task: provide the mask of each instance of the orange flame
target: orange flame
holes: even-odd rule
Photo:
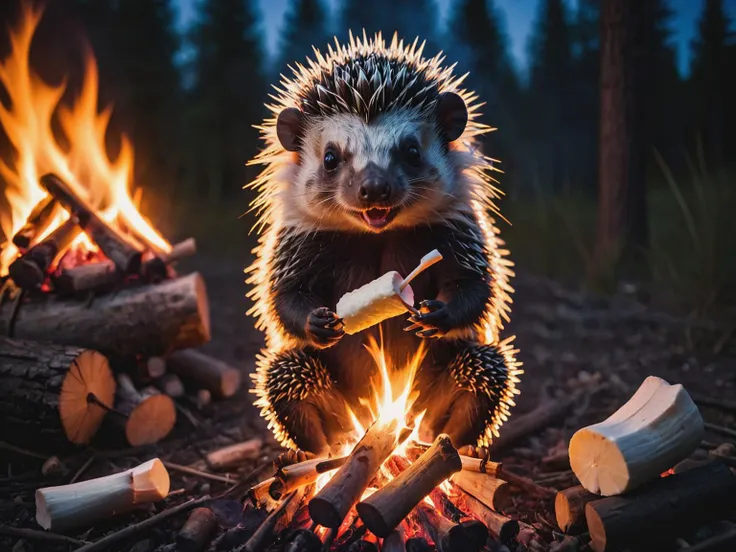
[[[48,193],[39,185],[39,178],[48,172],[56,173],[93,206],[104,219],[132,233],[157,252],[170,252],[171,246],[138,211],[130,194],[130,177],[133,165],[133,148],[127,137],[121,136],[121,151],[113,162],[108,155],[105,144],[105,137],[111,114],[110,107],[98,112],[98,70],[93,54],[87,55],[85,78],[81,92],[71,107],[58,104],[65,91],[65,84],[54,86],[46,83],[31,69],[29,56],[32,40],[42,14],[43,9],[32,7],[29,3],[23,5],[22,17],[15,28],[10,29],[11,54],[0,65],[0,79],[10,99],[9,106],[0,105],[0,122],[16,152],[12,167],[0,159],[0,176],[6,183],[5,195],[11,210],[0,213],[0,227],[8,241],[0,254],[0,275],[7,275],[8,267],[18,255],[18,250],[9,240],[24,224],[33,209]],[[62,147],[52,129],[52,117],[57,114],[69,147]],[[60,209],[45,229],[43,236],[47,235],[69,216]],[[87,236],[80,236],[76,243],[83,243]],[[94,246],[87,242],[87,248],[94,250]]]

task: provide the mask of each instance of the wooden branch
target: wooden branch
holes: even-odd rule
[[[567,413],[578,401],[578,395],[568,395],[564,398],[550,400],[540,405],[528,413],[513,416],[510,421],[504,424],[500,430],[500,437],[494,440],[491,445],[491,450],[495,452],[508,447],[552,424]]]
[[[47,174],[40,178],[41,185],[58,201],[72,213],[77,216],[82,227],[92,240],[108,258],[114,262],[118,269],[127,274],[137,273],[141,267],[142,249],[132,240],[126,237],[111,225],[98,216],[94,208],[88,204],[85,198],[79,196],[70,185],[53,174]]]
[[[272,483],[269,488],[269,494],[273,499],[278,500],[295,489],[316,482],[320,475],[338,468],[345,464],[348,457],[342,457],[333,459],[317,458],[294,464],[283,466],[278,470]]]
[[[18,537],[19,539],[34,540],[45,542],[56,543],[77,546],[83,546],[87,541],[77,539],[64,535],[38,530],[27,528],[20,528],[4,525],[0,525],[0,535],[7,535],[13,537]]]
[[[323,488],[309,501],[309,511],[311,519],[321,525],[330,528],[338,528],[350,509],[355,505],[368,485],[383,463],[398,446],[397,422],[395,420],[385,425],[380,419],[370,426],[364,435],[354,448],[344,465],[337,471]]]
[[[13,244],[21,250],[27,249],[34,241],[37,236],[42,234],[55,211],[60,208],[57,203],[51,195],[46,195],[33,209],[22,228],[14,235],[12,240]]]
[[[357,504],[356,509],[363,522],[373,534],[383,538],[387,537],[412,510],[421,501],[440,483],[462,468],[461,460],[448,435],[440,433],[435,440],[432,446],[407,469],[365,500]]]
[[[476,498],[489,508],[498,512],[503,510],[510,504],[510,494],[511,490],[510,485],[505,481],[485,474],[462,471],[452,475],[450,482],[468,494]]]
[[[555,513],[558,526],[564,533],[571,534],[577,534],[586,532],[587,528],[585,518],[585,505],[589,502],[601,499],[599,495],[592,494],[583,487],[579,485],[574,487],[566,489],[557,493],[555,500]]]
[[[584,488],[593,493],[608,496],[624,493],[658,477],[662,473],[690,455],[699,445],[704,435],[703,421],[697,408],[681,384],[671,385],[661,378],[650,376],[642,384],[630,400],[604,421],[577,431],[570,440],[569,451],[571,468]]]
[[[234,395],[241,386],[241,375],[240,371],[224,362],[194,350],[183,350],[173,353],[167,360],[167,369],[181,378],[185,384],[195,388],[205,388],[217,397],[224,398]]]
[[[453,522],[443,517],[437,512],[422,501],[416,508],[417,520],[423,528],[429,535],[437,546],[438,552],[464,551],[473,552],[477,552],[483,547],[477,545],[462,525]]]
[[[217,523],[216,515],[208,507],[200,507],[193,510],[190,514],[185,524],[177,535],[176,539],[177,551],[184,552],[198,552],[207,544]]]
[[[63,296],[81,294],[91,291],[102,293],[110,292],[121,285],[124,279],[124,274],[118,270],[112,261],[107,260],[100,262],[84,264],[69,268],[62,269],[59,275],[51,277],[55,292]]]
[[[213,474],[191,467],[165,461],[164,464],[167,469],[184,473],[205,479],[228,484],[237,483],[237,479],[225,476]]]
[[[319,537],[311,530],[307,529],[298,529],[287,540],[284,552],[320,552],[323,544]]]
[[[256,484],[252,486],[248,489],[247,494],[254,506],[259,507],[265,507],[270,501],[272,504],[273,500],[270,495],[270,486],[275,482],[275,477],[271,477]]]
[[[518,521],[514,520],[495,512],[487,507],[481,502],[473,497],[465,493],[461,493],[456,499],[459,508],[483,522],[494,537],[505,544],[514,540],[519,533],[520,527]]]
[[[72,215],[69,219],[62,223],[38,244],[33,246],[24,254],[10,265],[9,274],[12,280],[21,288],[29,290],[38,290],[46,279],[48,273],[55,259],[68,248],[74,240],[82,233],[82,229],[76,216]]]
[[[12,304],[0,304],[0,333],[21,339],[40,339],[66,345],[75,345],[97,350],[103,353],[124,357],[161,355],[176,349],[203,345],[210,340],[210,322],[208,302],[204,282],[199,274],[195,273],[156,285],[132,286],[115,293],[98,297],[92,302],[78,298],[60,298],[51,296],[29,299],[21,305],[13,323],[11,319]]]
[[[259,438],[255,438],[244,442],[234,444],[208,453],[205,457],[205,461],[208,466],[215,470],[224,470],[243,463],[248,460],[256,459],[261,453],[263,449],[263,440]]]
[[[140,446],[157,443],[168,435],[174,427],[176,419],[176,410],[173,400],[152,387],[147,387],[139,391],[135,388],[131,379],[127,374],[119,374],[117,379],[118,383],[115,405],[116,412],[122,415],[114,418],[123,429],[125,433],[126,439],[131,446]]]
[[[159,255],[159,256],[166,264],[170,264],[182,259],[183,258],[195,255],[197,250],[195,239],[190,237],[178,243],[173,245],[170,252]]]
[[[726,531],[694,545],[683,548],[678,552],[726,552],[736,549],[736,526]]]
[[[204,496],[178,505],[169,509],[163,511],[141,522],[129,526],[115,533],[109,535],[93,543],[83,546],[74,552],[100,552],[110,550],[111,545],[120,541],[133,537],[146,531],[152,527],[160,523],[173,516],[205,504],[212,499],[208,496]]]
[[[35,495],[37,512],[36,517],[38,524],[45,529],[65,531],[72,528],[91,525],[98,521],[130,510],[138,505],[161,500],[168,495],[170,484],[168,472],[159,459],[153,459],[130,470],[69,485],[38,489]]]
[[[697,528],[701,524],[714,519],[727,512],[736,505],[736,476],[724,465],[718,462],[712,462],[683,473],[660,478],[630,493],[590,502],[585,506],[586,521],[591,538],[591,547],[597,552],[604,552],[637,546],[647,546],[654,549],[672,536],[673,526],[681,533]]]
[[[0,420],[0,434],[17,442],[28,442],[52,448],[68,442],[75,444],[88,444],[98,430],[106,412],[99,404],[112,405],[116,385],[107,360],[101,353],[74,347],[10,339],[0,336]]]
[[[243,546],[238,548],[236,552],[261,552],[270,541],[272,537],[277,524],[285,519],[290,520],[296,512],[304,496],[306,487],[303,487],[294,491],[283,500],[279,505],[265,520],[251,537]]]
[[[403,524],[400,524],[397,528],[390,533],[384,540],[381,547],[381,552],[406,552],[406,539]]]
[[[492,476],[498,476],[502,468],[502,463],[490,461],[487,457],[474,457],[462,454],[459,454],[462,464],[462,470],[480,473],[486,473]],[[407,457],[414,461],[429,448],[432,444],[414,442],[406,448],[406,453]]]
[[[713,432],[718,433],[727,437],[734,439],[736,439],[736,430],[710,423],[705,423],[704,426],[707,429]]]

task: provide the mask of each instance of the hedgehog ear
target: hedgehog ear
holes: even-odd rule
[[[464,132],[468,119],[468,112],[464,101],[459,95],[451,92],[441,93],[436,106],[436,112],[437,120],[446,138],[451,142],[459,138]]]
[[[286,108],[279,113],[276,126],[276,131],[278,139],[282,146],[288,151],[297,152],[303,128],[303,116],[301,111],[297,108]]]

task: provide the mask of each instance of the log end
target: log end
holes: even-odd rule
[[[134,503],[137,504],[159,501],[167,497],[170,490],[170,479],[168,471],[160,459],[155,458],[138,466],[131,471],[132,487],[134,494]]]
[[[578,431],[570,441],[569,452],[571,467],[582,486],[592,493],[610,496],[620,494],[626,490],[629,485],[630,477],[627,462],[617,444],[594,430],[585,428]]]
[[[156,443],[168,435],[175,425],[176,413],[174,402],[168,395],[156,394],[146,398],[137,405],[128,418],[125,428],[125,434],[129,444],[133,447]]]
[[[356,505],[356,509],[360,518],[369,531],[381,538],[387,538],[395,528],[389,526],[378,508],[367,502],[360,502]]]
[[[605,527],[603,521],[594,506],[594,503],[590,503],[585,506],[585,516],[589,533],[591,538],[590,547],[596,552],[605,552],[607,549],[607,541]]]
[[[319,496],[315,496],[309,501],[308,508],[309,514],[311,519],[318,524],[331,529],[338,528],[342,522],[343,518],[335,506],[327,500]]]
[[[563,532],[567,533],[570,529],[572,525],[572,520],[570,504],[566,495],[562,492],[558,492],[555,498],[555,502],[554,507],[556,519],[558,526]]]
[[[227,398],[232,396],[239,390],[241,383],[241,375],[240,371],[234,368],[226,370],[222,375],[221,384],[221,389],[220,391],[223,397]]]
[[[59,404],[59,413],[67,437],[73,444],[88,444],[99,429],[106,412],[100,403],[109,406],[113,404],[116,385],[106,357],[96,351],[88,350],[82,352],[72,363],[62,386]]]
[[[28,290],[34,290],[40,288],[44,281],[46,276],[44,272],[37,263],[31,259],[23,258],[19,258],[8,267],[9,275],[15,284],[21,288]]]

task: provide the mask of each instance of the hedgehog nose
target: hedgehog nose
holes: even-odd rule
[[[392,188],[386,177],[376,173],[366,175],[358,190],[360,200],[366,203],[385,202],[391,197],[392,192]]]

